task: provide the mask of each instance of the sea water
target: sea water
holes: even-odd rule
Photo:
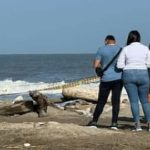
[[[49,87],[52,87],[58,85],[63,85],[66,83],[70,82],[95,75],[94,69],[92,67],[93,62],[94,58],[94,54],[32,54],[24,55],[21,54],[17,55],[0,55],[0,100],[11,100],[20,95],[22,95],[28,98],[28,92],[31,90],[45,89]],[[52,90],[46,91],[42,91],[50,97],[61,97],[61,90]]]

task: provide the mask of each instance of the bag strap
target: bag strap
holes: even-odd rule
[[[103,72],[107,70],[108,68],[118,56],[122,50],[122,48],[120,48],[120,49],[117,53],[105,67],[104,66]]]

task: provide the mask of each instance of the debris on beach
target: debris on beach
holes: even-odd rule
[[[28,148],[32,146],[31,145],[30,143],[24,143],[24,147]]]

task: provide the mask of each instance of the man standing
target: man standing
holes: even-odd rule
[[[91,120],[88,124],[88,126],[97,126],[97,122],[100,115],[102,114],[103,110],[104,107],[107,101],[110,91],[112,92],[112,96],[111,100],[112,104],[112,121],[111,128],[117,130],[118,128],[118,123],[117,125],[119,111],[120,107],[120,97],[122,89],[122,85],[123,86],[121,78],[122,74],[120,71],[117,71],[116,66],[117,59],[112,62],[112,63],[104,73],[104,74],[101,79],[101,82],[99,88],[98,102],[97,104],[94,112],[92,122]],[[120,49],[119,45],[118,47],[117,45],[114,36],[110,35],[108,35],[105,39],[105,45],[99,48],[96,55],[96,58],[94,62],[94,68],[100,67],[104,68],[112,59],[118,52]]]

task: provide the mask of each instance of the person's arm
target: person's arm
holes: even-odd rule
[[[125,56],[126,58],[125,54],[125,50],[123,49],[118,58],[117,63],[117,68],[122,69],[125,67]]]
[[[148,50],[146,61],[146,64],[148,68],[150,68],[150,51]],[[149,69],[149,70],[150,70],[150,69]]]
[[[96,70],[97,67],[100,67],[100,60],[99,59],[95,59],[93,65],[93,66]]]
[[[101,66],[100,63],[101,57],[101,53],[100,48],[99,48],[96,54],[96,56],[93,64],[93,68],[96,69],[96,68]]]

